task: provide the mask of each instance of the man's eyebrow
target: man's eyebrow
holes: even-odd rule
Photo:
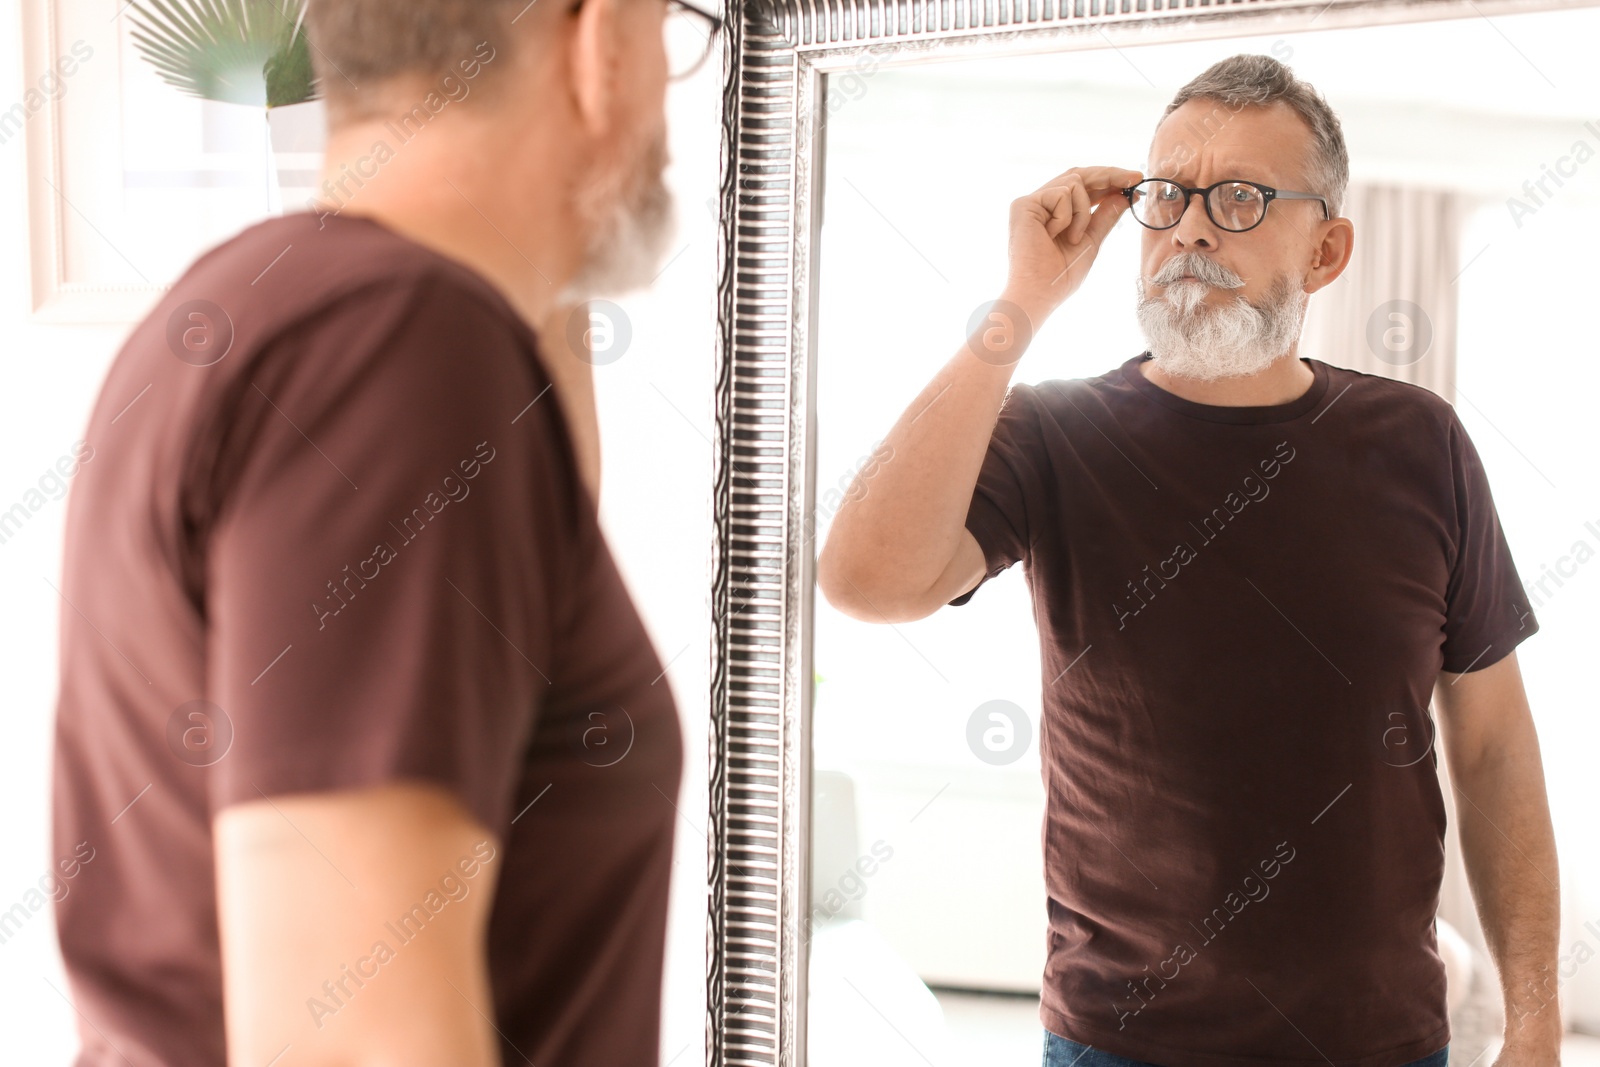
[[[1216,172],[1227,176],[1216,180],[1243,180],[1256,181],[1269,185],[1274,184],[1268,176],[1252,176],[1252,172],[1261,174],[1260,168],[1253,166],[1240,166],[1229,163],[1215,168]],[[1196,180],[1191,172],[1184,167],[1173,171],[1146,170],[1145,174],[1146,178],[1160,178],[1188,185],[1191,180]]]

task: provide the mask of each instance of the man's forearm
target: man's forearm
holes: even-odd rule
[[[1540,757],[1530,722],[1513,743],[1486,751],[1477,761],[1455,773],[1459,830],[1464,862],[1488,946],[1499,970],[1506,1011],[1506,1045],[1558,1051],[1563,1031],[1558,1003],[1557,944],[1559,925],[1559,899],[1557,858]]]
[[[1008,330],[1003,351],[984,347],[977,333],[945,363],[901,415],[883,441],[890,459],[857,473],[832,519],[818,562],[818,585],[835,606],[867,598],[878,613],[886,612],[907,594],[925,590],[939,577],[957,546],[984,458],[1016,364],[1033,330]]]

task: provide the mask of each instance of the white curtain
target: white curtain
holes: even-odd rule
[[[1329,363],[1420,385],[1454,403],[1458,275],[1462,270],[1460,235],[1471,198],[1454,191],[1352,182],[1342,214],[1354,224],[1353,257],[1343,275],[1311,297],[1299,353]]]

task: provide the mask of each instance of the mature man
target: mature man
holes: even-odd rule
[[[265,1067],[546,1064],[642,1067],[657,1062],[666,900],[682,754],[678,716],[655,652],[597,526],[598,454],[591,366],[566,346],[568,304],[645,285],[658,271],[673,225],[664,165],[665,20],[687,17],[661,0],[583,0],[577,3],[314,0],[308,25],[331,120],[324,199],[311,210],[256,225],[200,258],[129,340],[112,365],[85,435],[97,453],[76,484],[68,522],[54,808],[57,853],[92,846],[56,913],[84,1045],[78,1064]]]
[[[1459,803],[1463,855],[1509,1007],[1503,1065],[1555,1064],[1562,1026],[1555,1007],[1556,861],[1536,738],[1512,649],[1535,630],[1474,447],[1448,404],[1427,391],[1295,355],[1305,304],[1348,266],[1354,227],[1338,214],[1349,171],[1339,122],[1318,94],[1271,57],[1240,55],[1216,64],[1177,93],[1153,136],[1149,175],[1108,167],[1072,168],[1011,205],[1009,278],[990,324],[940,370],[886,437],[894,453],[837,513],[817,565],[823,594],[855,618],[890,622],[922,618],[1023,560],[1042,644],[1041,758],[1048,799],[1043,837],[1048,901],[1048,953],[1041,1006],[1048,1064],[1216,1067],[1241,1063],[1383,1067],[1444,1064],[1450,1035],[1435,930],[1445,823],[1429,705],[1432,694]],[[1094,379],[1007,385],[1035,325],[1077,289],[1121,212],[1144,224],[1138,313],[1150,350]]]

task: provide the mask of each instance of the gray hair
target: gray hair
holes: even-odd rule
[[[1292,107],[1309,128],[1312,135],[1310,158],[1305,161],[1304,176],[1309,184],[1306,190],[1326,197],[1330,219],[1340,214],[1349,178],[1348,155],[1339,119],[1313,86],[1296,78],[1290,68],[1269,55],[1239,54],[1217,62],[1180,89],[1162,114],[1162,121],[1185,102],[1197,98],[1219,101],[1236,111],[1246,105],[1268,106],[1280,100]]]
[[[405,78],[436,83],[466,73],[468,80],[497,55],[513,51],[512,23],[518,6],[525,11],[535,5],[522,0],[315,0],[307,0],[306,23],[313,67],[326,103],[330,129],[351,121],[379,116],[398,103],[412,105],[418,102],[396,92]],[[491,74],[496,79],[511,64],[502,58]],[[424,84],[421,93],[435,87]]]

